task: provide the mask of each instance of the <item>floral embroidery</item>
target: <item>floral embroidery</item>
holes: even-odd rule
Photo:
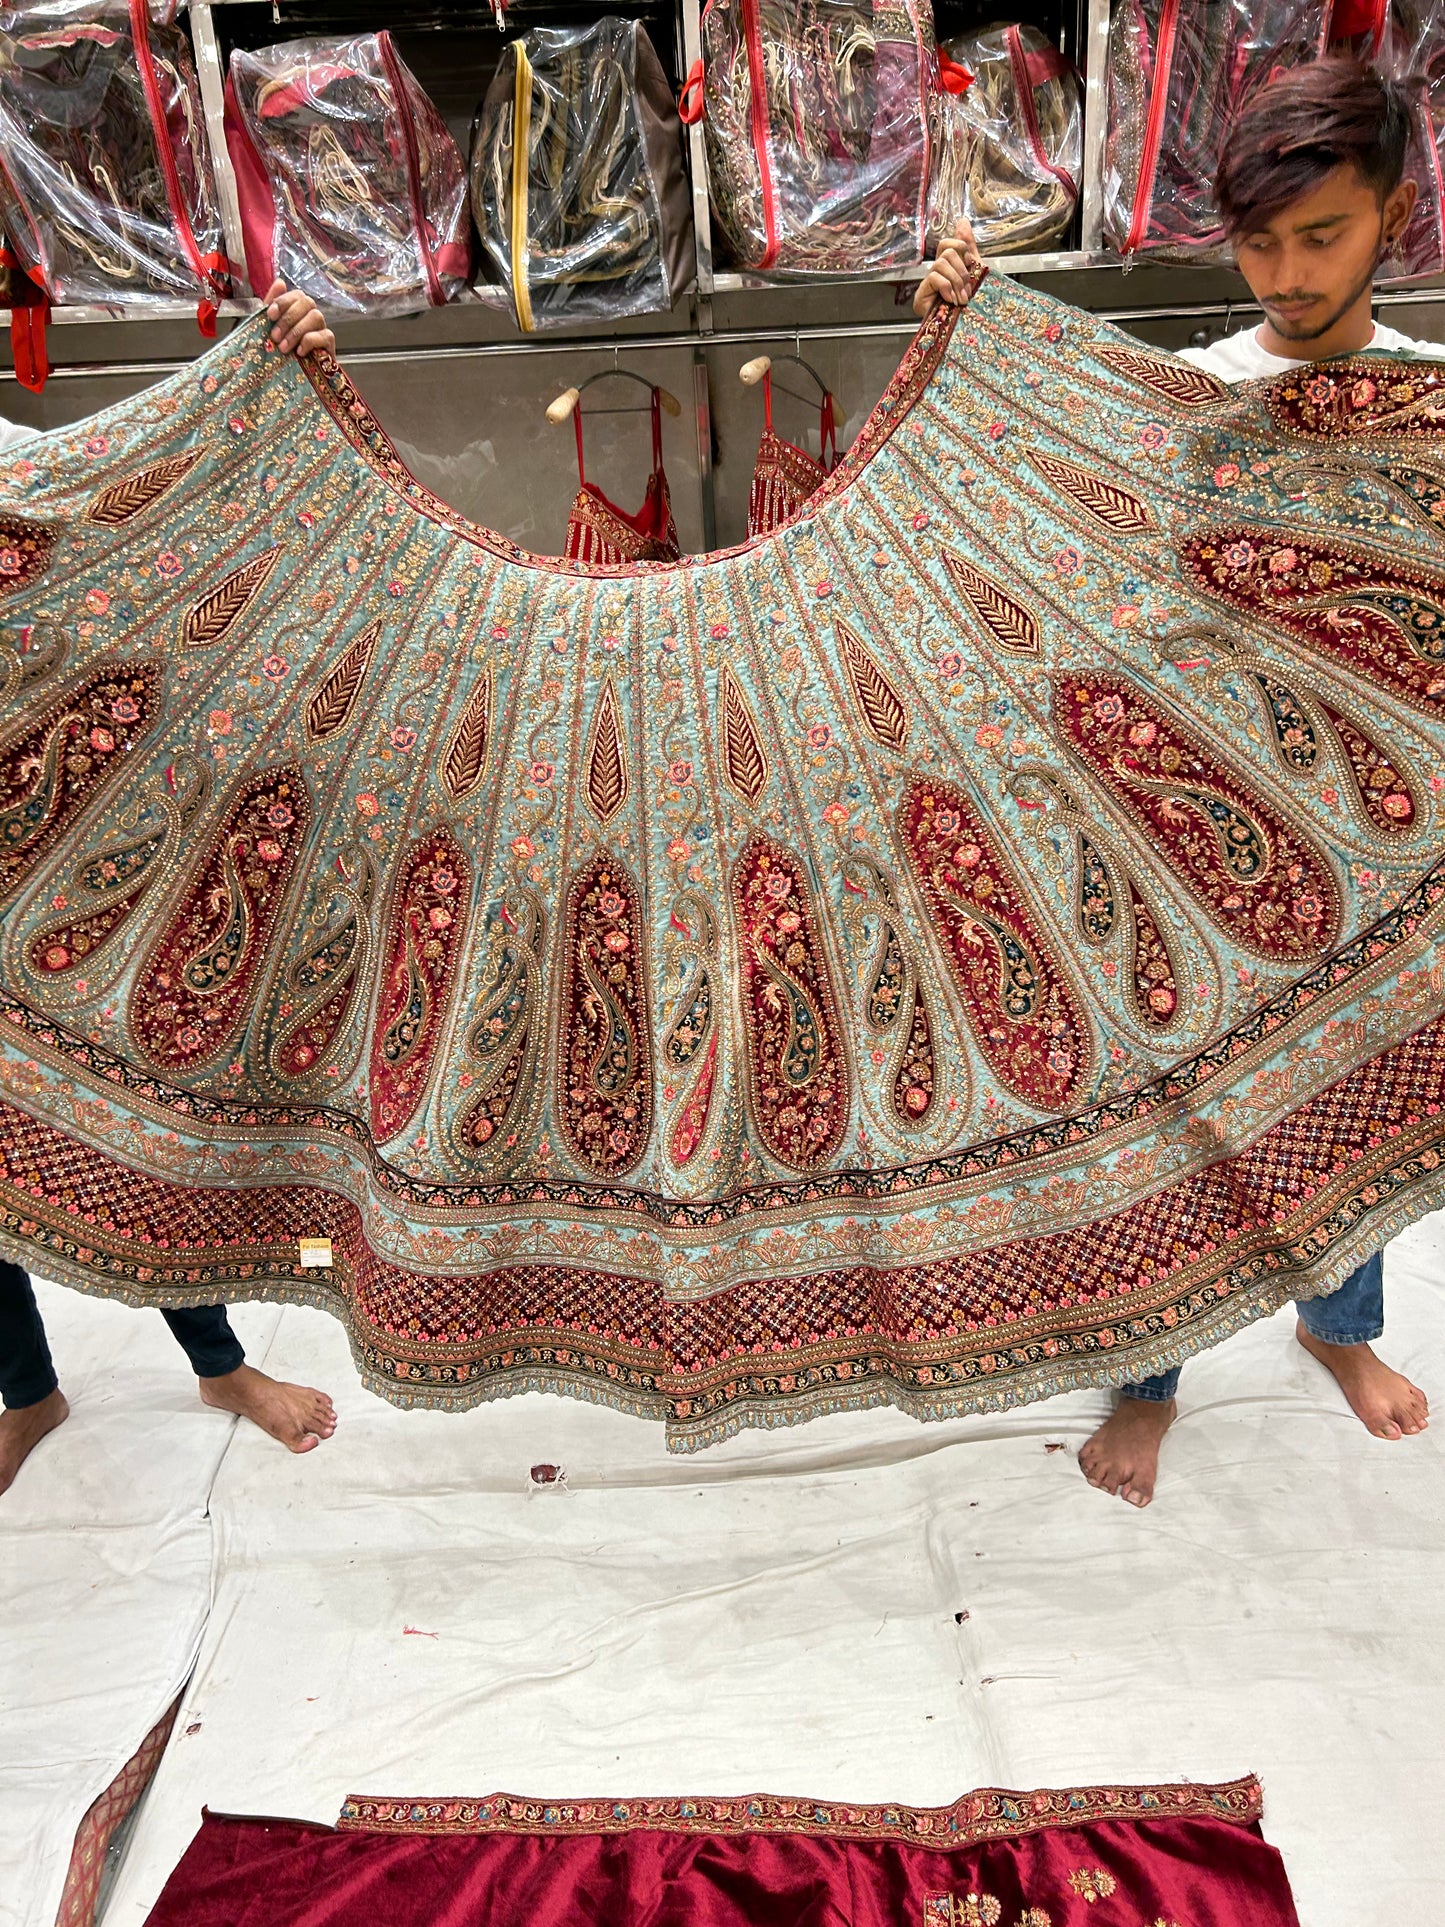
[[[1071,1872],[1070,1885],[1073,1892],[1090,1903],[1113,1895],[1118,1887],[1114,1877],[1105,1870],[1098,1868],[1082,1868]]]
[[[253,319],[192,368],[0,475],[0,1022],[0,1246],[71,1282],[154,1302],[297,1291],[344,1311],[365,1374],[399,1400],[462,1405],[532,1384],[655,1416],[678,1447],[881,1400],[939,1418],[1152,1371],[1339,1277],[1360,1244],[1445,1197],[1445,984],[1425,966],[1445,918],[1445,736],[1440,377],[1375,357],[1240,396],[1101,327],[1064,327],[1046,298],[996,277],[978,292],[967,349],[944,314],[925,327],[851,451],[784,532],[705,559],[538,559],[460,517],[409,475],[363,399],[332,364],[270,355]],[[338,1254],[324,1283],[287,1267],[302,1208]],[[1298,488],[1304,466],[1349,484]]]

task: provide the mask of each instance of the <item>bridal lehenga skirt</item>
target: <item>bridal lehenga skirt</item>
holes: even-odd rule
[[[664,1419],[675,1446],[880,1401],[933,1418],[1157,1372],[1295,1296],[1319,1295],[1440,1197],[1444,1072],[1445,367],[1369,354],[1240,390],[998,278],[923,329],[850,453],[794,522],[731,553],[592,570],[529,554],[452,512],[407,473],[363,399],[335,366],[277,356],[258,318],[155,389],[25,447],[0,476],[0,1247],[43,1274],[139,1305],[263,1297],[323,1303],[344,1320],[366,1382],[397,1402],[456,1406],[536,1387]]]

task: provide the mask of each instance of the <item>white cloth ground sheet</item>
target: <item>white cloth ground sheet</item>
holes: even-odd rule
[[[77,1825],[173,1700],[190,1671],[209,1606],[213,1555],[206,1511],[209,1489],[237,1421],[201,1406],[187,1360],[159,1315],[92,1299],[37,1281],[36,1292],[72,1417],[39,1446],[0,1506],[0,1922],[5,1927],[51,1927],[61,1898]],[[264,1349],[281,1315],[275,1308],[248,1305],[234,1314],[235,1329],[250,1350]]]
[[[319,1314],[286,1310],[266,1365],[333,1390],[342,1416],[336,1439],[302,1460],[238,1431],[215,1484],[216,1596],[196,1675],[106,1916],[106,1927],[137,1927],[196,1827],[200,1806],[333,1820],[344,1794],[775,1792],[937,1804],[976,1786],[1264,1775],[1269,1835],[1286,1854],[1305,1927],[1375,1927],[1432,1914],[1442,1891],[1434,1796],[1445,1762],[1445,1693],[1437,1646],[1445,1567],[1445,1220],[1398,1240],[1387,1261],[1388,1356],[1436,1395],[1437,1429],[1396,1446],[1370,1440],[1280,1316],[1189,1366],[1155,1505],[1140,1513],[1085,1486],[1074,1457],[1107,1401],[1083,1394],[992,1420],[923,1427],[882,1412],[742,1439],[695,1459],[668,1458],[658,1430],[608,1412],[535,1396],[459,1417],[394,1411],[356,1387],[337,1328]],[[529,1490],[529,1466],[564,1464],[566,1490]]]
[[[1269,1837],[1285,1851],[1305,1927],[1384,1927],[1434,1916],[1442,1890],[1434,1797],[1445,1761],[1445,1690],[1438,1661],[1439,1603],[1445,1592],[1445,1219],[1396,1242],[1387,1261],[1388,1355],[1436,1396],[1437,1428],[1410,1443],[1372,1442],[1296,1344],[1287,1313],[1189,1366],[1155,1504],[1141,1513],[1086,1487],[1074,1456],[1107,1402],[1084,1394],[991,1420],[923,1427],[882,1412],[742,1439],[694,1459],[667,1458],[659,1430],[608,1412],[535,1396],[458,1417],[396,1411],[358,1389],[338,1329],[321,1314],[285,1310],[264,1364],[335,1394],[342,1422],[333,1442],[297,1460],[246,1428],[236,1430],[211,1493],[216,1542],[214,1601],[194,1679],[105,1914],[105,1927],[138,1927],[198,1823],[199,1807],[333,1820],[344,1794],[789,1792],[938,1804],[976,1786],[1263,1775]],[[529,1466],[564,1464],[567,1489],[528,1490]]]

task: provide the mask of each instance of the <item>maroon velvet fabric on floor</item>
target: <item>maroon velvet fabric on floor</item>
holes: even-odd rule
[[[149,1927],[576,1927],[578,1923],[645,1923],[648,1927],[1081,1927],[1299,1927],[1283,1864],[1260,1834],[1258,1783],[1244,1780],[1225,1787],[1085,1789],[1037,1794],[978,1793],[948,1809],[856,1808],[771,1799],[542,1803],[496,1796],[486,1801],[348,1801],[339,1830],[295,1822],[208,1815],[149,1917]]]

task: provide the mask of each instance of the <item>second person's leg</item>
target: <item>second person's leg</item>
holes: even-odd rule
[[[32,1448],[68,1416],[68,1406],[59,1388],[32,1282],[22,1266],[0,1259],[0,1403],[0,1494],[7,1490]]]
[[[1372,1342],[1382,1336],[1384,1325],[1382,1254],[1377,1253],[1356,1269],[1334,1293],[1298,1302],[1297,1336],[1301,1345],[1333,1375],[1352,1409],[1374,1436],[1391,1441],[1423,1431],[1428,1423],[1428,1403],[1423,1392],[1381,1360],[1372,1349]]]
[[[162,1311],[166,1322],[185,1350],[198,1379],[203,1403],[248,1419],[294,1452],[308,1452],[334,1432],[337,1418],[331,1399],[317,1390],[279,1381],[245,1363],[243,1348],[233,1332],[224,1305]]]

